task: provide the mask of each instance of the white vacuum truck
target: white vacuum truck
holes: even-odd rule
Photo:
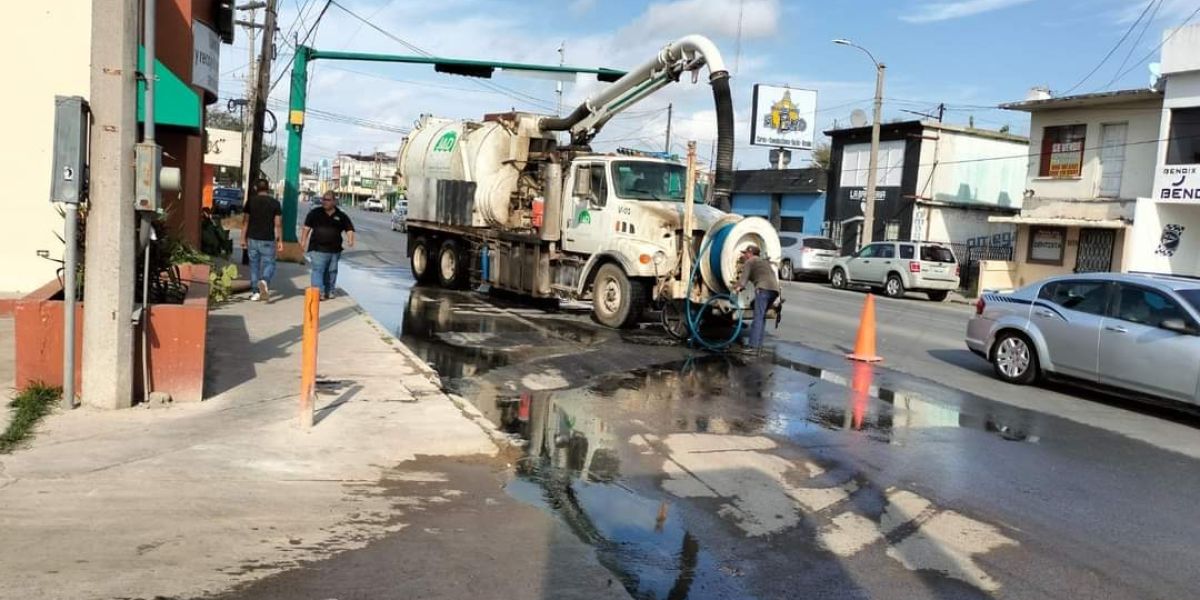
[[[777,233],[765,219],[728,214],[733,158],[733,115],[727,72],[717,49],[708,39],[693,34],[668,45],[653,59],[587,100],[564,118],[516,112],[486,115],[481,122],[422,117],[401,150],[400,169],[408,190],[408,250],[416,280],[455,289],[478,283],[534,297],[592,301],[596,321],[615,328],[633,325],[648,305],[663,309],[664,322],[675,335],[684,335],[684,300],[689,296],[709,314],[729,316],[750,306],[748,293],[739,298],[729,292],[736,282],[739,254],[749,244],[757,245],[776,264],[781,254]],[[718,116],[718,142],[712,205],[690,205],[688,167],[675,161],[594,153],[588,144],[610,118],[689,71],[694,75],[707,64]],[[560,144],[559,132],[570,132],[570,143]]]

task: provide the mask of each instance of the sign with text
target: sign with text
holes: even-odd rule
[[[1200,165],[1159,165],[1155,177],[1153,198],[1158,202],[1169,203],[1200,203]]]
[[[219,63],[220,53],[220,38],[215,31],[199,21],[193,21],[193,57],[192,84],[197,86],[216,96],[218,92],[220,75]]]
[[[1049,227],[1031,227],[1030,233],[1031,237],[1029,249],[1029,262],[1061,264],[1063,260],[1066,242],[1066,232],[1065,228]]]
[[[751,130],[751,145],[811,150],[814,145],[817,92],[813,90],[796,89],[784,87],[756,84],[753,89],[753,98]]]
[[[205,145],[204,164],[229,167],[240,167],[242,156],[242,132],[212,128],[205,128]]]

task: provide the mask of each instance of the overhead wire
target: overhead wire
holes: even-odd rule
[[[1132,65],[1127,69],[1117,74],[1113,79],[1114,82],[1119,80],[1134,69],[1142,65],[1155,56],[1162,47],[1177,33],[1195,18],[1200,12],[1200,5],[1194,11],[1177,26],[1170,31],[1159,44],[1155,46],[1152,50]]]
[[[1150,0],[1139,15],[1135,21],[1133,21],[1120,38],[1109,50],[1097,64],[1073,86],[1060,93],[1060,95],[1068,95],[1072,92],[1080,87],[1089,79],[1103,67],[1103,66],[1124,43],[1155,4],[1156,0]]]
[[[1162,6],[1164,0],[1157,0],[1157,3],[1149,16],[1144,22],[1141,30],[1138,35],[1129,47],[1121,63],[1114,72],[1121,73],[1124,69],[1146,33],[1152,24]],[[1103,87],[1107,89],[1120,78],[1114,75],[1113,79],[1109,80]]]

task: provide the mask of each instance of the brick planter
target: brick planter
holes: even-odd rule
[[[157,304],[151,306],[149,332],[151,384],[153,390],[168,392],[177,403],[203,400],[203,390],[209,286],[207,265],[182,265],[180,269],[181,278],[189,287],[183,304]],[[16,342],[15,386],[19,389],[35,381],[57,386],[62,385],[63,319],[62,285],[54,281],[16,301],[13,312]],[[83,303],[76,303],[76,390],[81,395],[85,394],[80,377],[82,359]],[[135,401],[141,399],[141,333],[134,327]]]

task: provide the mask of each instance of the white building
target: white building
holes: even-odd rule
[[[1153,169],[1153,185],[1137,200],[1131,257],[1131,270],[1154,272],[1200,277],[1200,24],[1166,32],[1161,61],[1161,78],[1157,86],[1164,91],[1160,126],[1157,130],[1156,159]]]
[[[372,197],[383,197],[395,189],[397,172],[397,156],[377,151],[373,154],[339,154],[332,166],[334,185],[333,189],[345,202],[356,203]]]
[[[1150,194],[1163,99],[1161,94],[1148,88],[1057,97],[1036,89],[1026,101],[1002,105],[1007,109],[1027,112],[1031,114],[1030,145],[1024,207],[1018,216],[991,216],[991,222],[1016,224],[1018,238],[1012,260],[985,263],[981,288],[1016,288],[1052,275],[1076,272],[1124,271],[1129,269],[1130,242],[1136,199]]]

